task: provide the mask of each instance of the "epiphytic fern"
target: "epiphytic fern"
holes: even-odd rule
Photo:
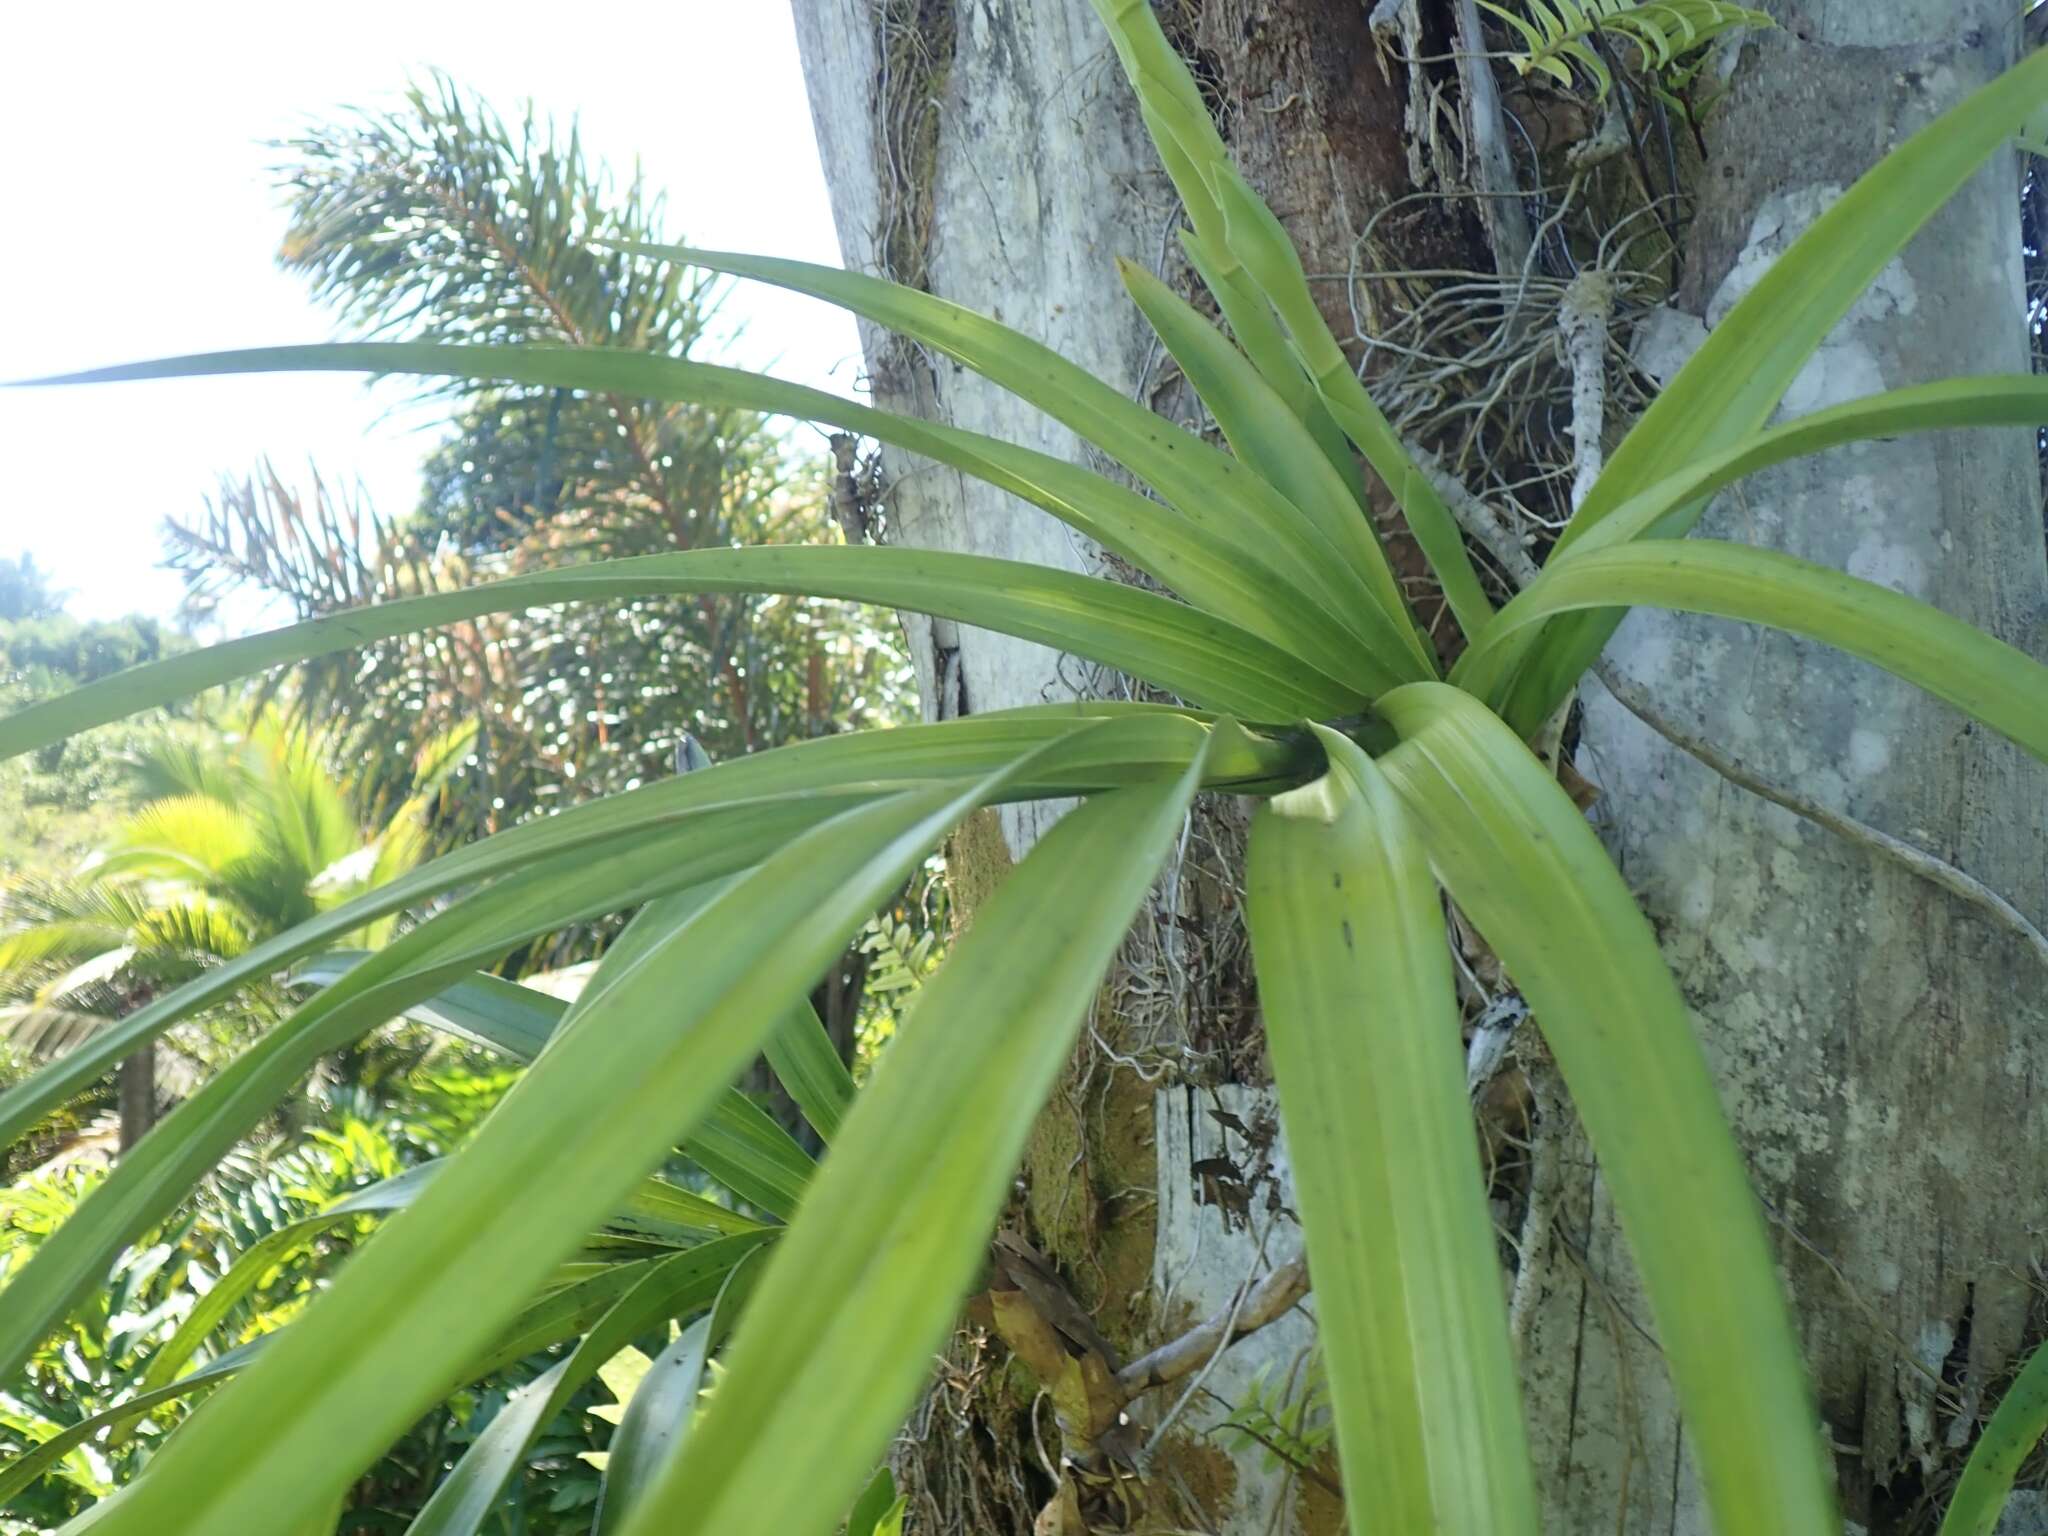
[[[1527,45],[1527,51],[1511,56],[1516,70],[1524,76],[1538,70],[1570,87],[1575,63],[1594,79],[1597,93],[1603,100],[1613,87],[1612,73],[1596,42],[1605,33],[1633,43],[1645,70],[1654,73],[1670,68],[1680,57],[1737,28],[1773,25],[1769,16],[1760,11],[1721,0],[1518,0],[1522,12],[1484,0],[1480,4],[1512,27]]]

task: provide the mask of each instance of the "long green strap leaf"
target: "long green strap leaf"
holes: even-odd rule
[[[1639,491],[1701,455],[1731,446],[1764,425],[1811,356],[1891,260],[2048,94],[2048,53],[2037,52],[1910,137],[1856,182],[1797,239],[1718,324],[1617,446],[1598,482],[1560,539],[1560,552]]]
[[[2048,1428],[2048,1347],[2037,1348],[2006,1392],[1972,1450],[1940,1527],[1940,1536],[1993,1536],[2020,1469]]]
[[[104,1430],[117,1430],[125,1421],[170,1402],[213,1387],[244,1367],[276,1335],[262,1335],[223,1353],[168,1385],[140,1393],[71,1426],[0,1467],[0,1506],[4,1506],[48,1471],[63,1456]],[[600,1318],[642,1279],[653,1265],[616,1265],[578,1292],[581,1305],[564,1308],[558,1297],[528,1310],[489,1352],[464,1370],[461,1381],[474,1381],[576,1333]],[[756,1229],[766,1238],[769,1229]]]
[[[731,1190],[773,1216],[785,1219],[792,1213],[815,1165],[793,1138],[736,1088],[728,1088],[711,1108],[703,1124],[680,1145],[684,1155]],[[477,972],[407,1007],[404,1014],[432,1026],[449,1029],[524,1064],[540,1054],[571,1005],[563,1000],[497,977]],[[614,945],[620,963],[628,963],[649,932],[704,903],[706,893],[724,882],[656,898],[637,915]],[[641,1200],[637,1208],[646,1213],[654,1202],[690,1223],[727,1233],[757,1230],[760,1224],[676,1188]],[[616,880],[623,871],[614,864],[610,876]],[[315,974],[302,968],[299,980]]]
[[[1413,626],[1399,583],[1369,522],[1300,419],[1239,352],[1197,311],[1147,270],[1121,258],[1117,267],[1127,290],[1213,416],[1236,455],[1268,481],[1344,555],[1376,599],[1376,624],[1385,630],[1381,651],[1406,648],[1426,676],[1434,672],[1435,658]]]
[[[636,1389],[610,1444],[606,1472],[593,1524],[593,1536],[615,1536],[692,1427],[709,1356],[724,1346],[758,1285],[766,1255],[765,1249],[745,1258],[729,1276],[709,1315],[681,1336],[654,1361]]]
[[[141,1395],[153,1394],[174,1383],[183,1367],[239,1301],[252,1293],[276,1263],[321,1233],[364,1214],[386,1214],[407,1205],[440,1165],[437,1159],[340,1199],[318,1213],[279,1229],[243,1251],[186,1316],[173,1336],[151,1356],[137,1389]],[[770,1229],[686,1191],[650,1178],[636,1191],[623,1220],[629,1224],[644,1213],[659,1213],[664,1227],[714,1239],[740,1234],[752,1240]],[[680,1212],[690,1219],[679,1223],[675,1219]]]
[[[475,1536],[509,1481],[546,1425],[567,1406],[574,1393],[627,1344],[667,1321],[709,1309],[736,1266],[759,1249],[764,1235],[723,1239],[652,1265],[567,1356],[513,1396],[469,1447],[407,1529],[407,1536]]]
[[[803,1210],[782,1240],[727,1357],[729,1369],[702,1420],[628,1521],[624,1536],[755,1530],[802,1536],[831,1530],[865,1481],[914,1394],[976,1268],[1023,1143],[1138,904],[1177,834],[1200,773],[1199,764],[1174,783],[1096,797],[1065,817],[1007,878],[913,1005],[883,1063],[863,1090]]]
[[[1199,90],[1185,69],[1146,70],[1138,52],[1164,42],[1145,0],[1090,0],[1105,25],[1127,75],[1133,82],[1147,72],[1164,84],[1172,99],[1140,96],[1140,111],[1149,135],[1194,227],[1180,237],[1192,264],[1218,304],[1240,347],[1270,386],[1306,426],[1362,511],[1367,507],[1363,483],[1345,437],[1327,411],[1261,293],[1228,248],[1223,215],[1199,168],[1229,158]],[[1142,19],[1130,14],[1142,6],[1149,11]]]
[[[561,1266],[548,1277],[547,1288],[522,1307],[493,1337],[467,1368],[471,1379],[496,1373],[558,1343],[581,1336],[599,1324],[623,1298],[632,1292],[660,1260],[650,1258],[616,1263],[574,1263]]]
[[[171,1338],[151,1356],[137,1389],[145,1395],[172,1384],[183,1366],[238,1303],[256,1289],[269,1270],[320,1233],[365,1214],[384,1215],[410,1204],[438,1168],[438,1160],[412,1168],[333,1202],[316,1214],[285,1225],[248,1247],[192,1307]]]
[[[216,1386],[247,1364],[267,1341],[266,1335],[225,1353],[173,1383],[147,1392],[141,1392],[61,1430],[0,1467],[0,1506],[5,1506],[41,1478],[68,1453],[92,1440],[102,1430],[115,1429],[124,1421],[162,1405]]]
[[[838,807],[928,781],[977,777],[1057,740],[1060,752],[1031,757],[1031,769],[999,791],[1006,800],[1080,793],[1177,771],[1185,763],[1187,713],[1158,705],[1090,702],[1040,706],[933,724],[837,735],[798,743],[574,807],[459,848],[210,970],[97,1033],[74,1051],[0,1095],[0,1142],[15,1141],[46,1115],[176,1021],[340,940],[365,924],[451,890],[523,868],[543,858],[577,849],[597,860],[609,842],[624,848],[690,819],[768,810],[768,803],[785,797],[794,816],[787,833],[822,818]],[[1232,725],[1215,737],[1208,786],[1254,788],[1297,780],[1304,762],[1300,745],[1249,734]],[[1125,722],[1112,753],[1077,727],[1111,717]]]
[[[782,1126],[739,1090],[728,1085],[699,1125],[679,1142],[682,1154],[718,1181],[760,1209],[784,1222],[794,1215],[817,1166]]]
[[[737,1088],[728,1086],[703,1120],[681,1141],[681,1150],[696,1165],[760,1209],[783,1221],[793,1215],[815,1166],[791,1135]],[[613,968],[631,968],[657,949],[694,915],[724,892],[729,881],[680,890],[649,903],[632,920],[606,954]],[[787,1027],[785,1022],[769,1032],[771,1037]]]
[[[1299,509],[1240,461],[1112,388],[1053,351],[981,314],[923,292],[861,274],[794,261],[681,247],[627,245],[638,254],[696,265],[818,297],[933,347],[1043,410],[1152,486],[1185,519],[1218,535],[1273,571],[1371,647],[1372,632],[1360,622],[1360,604],[1371,599],[1340,552],[1301,518]],[[1379,662],[1403,675],[1400,656],[1374,655]]]
[[[1554,571],[1593,551],[1637,539],[1681,537],[1695,526],[1714,493],[1748,475],[1792,459],[1849,443],[1941,429],[2048,424],[2048,378],[2029,375],[1993,375],[1956,378],[1882,393],[1805,415],[1698,458],[1623,502],[1550,562]],[[1513,683],[1527,657],[1556,626],[1518,625],[1511,635],[1483,633],[1474,649],[1484,654],[1470,661],[1462,657],[1451,678],[1462,685],[1482,663],[1490,680],[1484,697],[1507,709],[1509,719],[1526,737],[1542,722],[1516,713],[1530,704],[1515,702]],[[1531,588],[1549,579],[1546,570]]]
[[[1376,1529],[1463,1531],[1533,1536],[1539,1523],[1493,1236],[1462,1069],[1459,1012],[1438,888],[1407,811],[1379,768],[1345,737],[1320,732],[1332,762],[1326,778],[1271,800],[1254,821],[1247,868],[1247,914],[1273,1066],[1308,1253],[1348,1505]]]
[[[593,1536],[609,1536],[623,1528],[629,1511],[644,1497],[646,1487],[689,1430],[701,1394],[711,1340],[711,1319],[707,1316],[686,1330],[657,1357],[635,1391],[610,1443],[601,1498],[593,1525]]]
[[[986,781],[901,794],[838,816],[779,849],[630,967],[601,965],[547,1050],[412,1208],[389,1221],[258,1364],[218,1395],[102,1523],[106,1536],[139,1536],[171,1527],[242,1530],[307,1516],[391,1441],[602,1212],[616,1206],[675,1137],[688,1134],[779,1017],[938,837],[1023,767],[1014,765]]]
[[[1764,425],[1815,350],[1890,261],[1986,160],[1999,150],[2048,94],[2048,50],[2038,50],[1888,153],[1808,228],[1726,315],[1623,439],[1558,543],[1559,555],[1629,499],[1697,457],[1729,447]],[[1517,685],[1510,718],[1519,728],[1548,717],[1607,643],[1620,616],[1591,613],[1556,626]]]
[[[964,430],[872,408],[832,394],[749,372],[698,362],[602,348],[526,347],[424,343],[363,343],[264,349],[158,361],[40,382],[78,382],[171,377],[187,373],[342,370],[458,376],[603,391],[635,398],[678,400],[817,420],[886,442],[972,475],[1040,507],[1151,575],[1198,606],[1263,637],[1285,651],[1311,658],[1338,679],[1375,665],[1350,631],[1332,616],[1289,599],[1294,587],[1271,568],[1265,552],[1068,461]]]
[[[635,1179],[672,1136],[687,1131],[743,1060],[737,1027],[708,1035],[687,1025],[732,991],[733,970],[768,942],[759,905],[767,880],[805,882],[789,864],[799,853],[812,861],[802,877],[855,883],[863,850],[890,844],[959,796],[950,786],[858,808],[802,837],[687,922],[698,935],[754,894],[752,945],[735,937],[704,965],[681,965],[691,946],[670,942],[626,968],[603,960],[560,1035],[462,1151],[444,1163],[435,1187],[462,1195],[429,1197],[366,1244],[275,1349],[300,1354],[294,1372],[248,1373],[165,1451],[109,1520],[109,1531],[130,1519],[138,1530],[234,1528],[297,1513],[345,1482],[442,1390],[442,1378],[477,1349],[579,1235],[593,1201],[616,1204],[622,1174]],[[235,1443],[208,1439],[225,1423],[240,1426]],[[176,1496],[181,1474],[206,1490]]]
[[[1559,563],[1594,549],[1646,536],[1677,537],[1691,530],[1705,508],[1705,498],[1737,480],[1780,463],[1845,444],[1937,430],[1998,426],[2037,426],[2048,422],[2048,378],[2036,375],[1983,375],[1957,377],[1872,395],[1804,415],[1751,435],[1717,451],[1700,454],[1652,485],[1628,497],[1557,556]]]
[[[515,1362],[576,1335],[600,1321],[656,1267],[652,1262],[610,1266],[584,1284],[560,1291],[524,1311],[485,1354],[472,1361],[449,1388],[502,1371]],[[0,1505],[5,1505],[32,1484],[68,1452],[92,1439],[97,1433],[164,1404],[212,1388],[246,1366],[276,1335],[255,1338],[218,1356],[167,1386],[127,1399],[66,1429],[0,1468]],[[122,1490],[118,1491],[93,1509],[106,1510]],[[74,1521],[65,1531],[84,1530],[86,1525]],[[756,1228],[762,1239],[772,1235],[769,1229]],[[713,1244],[697,1251],[708,1254]]]
[[[1299,257],[1275,215],[1227,161],[1213,169],[1212,185],[1224,213],[1229,244],[1282,320],[1327,410],[1395,497],[1460,626],[1468,636],[1478,633],[1493,612],[1454,519],[1426,473],[1414,462],[1331,333],[1310,290]]]
[[[1501,612],[1488,643],[1563,612],[1644,604],[1760,624],[1813,638],[1883,668],[1942,699],[2048,762],[2048,667],[1973,627],[1902,593],[1777,552],[1711,540],[1649,540],[1580,552],[1554,567]],[[1475,658],[1467,675],[1474,690],[1482,692],[1494,678],[1487,656]]]
[[[769,546],[639,556],[528,574],[342,612],[134,667],[0,719],[0,758],[255,673],[397,635],[497,613],[561,603],[618,601],[661,593],[776,592],[905,608],[1017,636],[1123,670],[1196,703],[1256,720],[1342,714],[1362,707],[1363,696],[1241,629],[1154,593],[1022,562],[912,548]]]
[[[856,1092],[855,1082],[808,999],[788,1015],[769,1037],[763,1050],[770,1068],[821,1141],[828,1143],[834,1138]]]
[[[1653,932],[1587,822],[1557,783],[1507,726],[1468,695],[1446,685],[1416,685],[1388,695],[1377,707],[1403,740],[1378,761],[1421,830],[1438,877],[1494,949],[1531,1004],[1581,1115],[1634,1256],[1717,1528],[1760,1536],[1834,1536],[1841,1528],[1802,1359],[1755,1198],[1677,986],[1663,962]]]
[[[1213,242],[1194,231],[1181,231],[1181,243],[1192,267],[1213,296],[1236,341],[1260,375],[1305,426],[1324,457],[1338,475],[1353,503],[1363,513],[1370,514],[1364,482],[1350,445],[1302,367],[1266,301],[1222,243],[1220,220]],[[1148,119],[1155,145],[1171,168],[1170,138]]]
[[[519,983],[480,971],[431,996],[407,1005],[402,1017],[530,1062],[537,1055],[568,1006],[561,999]],[[293,989],[333,986],[378,951],[339,950],[327,952],[293,969],[287,982]]]
[[[1196,196],[1175,177],[1206,249],[1225,252],[1231,263],[1228,285],[1240,282],[1257,290],[1286,327],[1300,368],[1306,374],[1324,411],[1356,446],[1396,498],[1466,636],[1475,636],[1492,611],[1452,516],[1428,478],[1412,460],[1342,352],[1314,300],[1296,250],[1277,219],[1237,173],[1184,61],[1166,37],[1151,7],[1140,0],[1092,0],[1111,37],[1170,175],[1182,164],[1202,183]]]
[[[1148,5],[1129,0],[1094,0],[1171,173],[1178,157],[1202,182],[1202,195],[1188,200],[1199,234],[1213,248],[1223,248],[1284,324],[1299,360],[1327,413],[1353,442],[1398,501],[1465,634],[1475,636],[1492,611],[1454,521],[1428,477],[1415,464],[1344,356],[1316,303],[1295,248],[1274,214],[1235,170],[1187,68]]]
[[[777,1078],[821,1141],[829,1141],[856,1091],[852,1076],[826,1032],[813,1004],[807,999],[796,1007],[771,1034],[764,1047],[764,1057]]]
[[[737,1235],[761,1230],[765,1224],[743,1216],[697,1194],[655,1176],[638,1186],[624,1209],[607,1220],[605,1228],[643,1236],[668,1246],[681,1246],[723,1236]]]
[[[1180,237],[1191,262],[1218,304],[1240,347],[1270,386],[1302,420],[1360,508],[1366,507],[1363,483],[1344,435],[1329,414],[1257,285],[1229,249],[1223,214],[1208,186],[1203,168],[1229,158],[1198,87],[1185,69],[1174,69],[1155,52],[1165,42],[1146,0],[1091,0],[1132,83],[1144,75],[1164,86],[1166,95],[1140,93],[1140,112],[1162,164],[1180,197],[1194,229]]]
[[[18,1370],[39,1341],[97,1285],[122,1246],[165,1217],[234,1143],[278,1103],[318,1058],[458,980],[521,940],[573,921],[635,905],[676,885],[702,884],[754,861],[789,837],[796,825],[782,818],[765,823],[733,820],[731,826],[686,827],[618,853],[601,865],[568,854],[503,880],[422,924],[364,962],[245,1050],[126,1154],[10,1282],[0,1314],[0,1376]]]

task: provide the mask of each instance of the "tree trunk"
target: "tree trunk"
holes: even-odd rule
[[[1951,1416],[1920,1383],[1923,1364],[1971,1412],[2021,1340],[2030,1227],[2040,1231],[2042,1125],[2019,1032],[2039,1018],[2040,978],[1979,911],[1710,777],[1588,687],[1579,760],[1606,788],[1601,813],[1627,872],[1661,920],[1766,1196],[1788,1224],[1783,1248],[1853,1513],[1876,1531],[1910,1491],[1901,1460],[1952,1466]],[[1484,493],[1542,469],[1560,498],[1570,478],[1570,380],[1556,350],[1565,238],[1511,179],[1566,180],[1562,157],[1600,121],[1590,102],[1510,93],[1508,153],[1490,109],[1462,117],[1454,6],[1348,0],[1165,0],[1161,18],[1194,67],[1235,155],[1295,235],[1340,337],[1362,330],[1403,341],[1364,360],[1395,415]],[[1087,0],[792,0],[845,261],[995,314],[1152,406],[1186,414],[1188,402],[1113,275],[1120,254],[1184,281],[1172,237],[1178,211]],[[1125,1359],[1170,1339],[1299,1250],[1273,1118],[1240,917],[1242,808],[1206,804],[1102,995],[1084,1045],[1036,1133],[1008,1225],[1030,1237]],[[1612,655],[1686,729],[1727,746],[1745,766],[1956,863],[2037,915],[2045,911],[2039,779],[1952,716],[1813,648],[1716,626],[1630,623]],[[1975,43],[1943,0],[1866,0],[1745,50],[1706,165],[1648,139],[1588,174],[1573,218],[1639,216],[1678,165],[1698,197],[1681,298],[1734,290],[1817,204],[1816,184],[1846,184],[1902,133],[1997,70],[2011,49],[2010,7],[1984,0]],[[1694,1530],[1701,1520],[1631,1276],[1570,1113],[1531,1050],[1537,1156],[1500,1176],[1503,1219],[1531,1257],[1517,1280],[1516,1318],[1551,1529]],[[1909,589],[2019,639],[2043,602],[2038,491],[2028,437],[2012,432],[1884,445],[1751,485],[1708,531],[1767,540]],[[2005,163],[1978,180],[1801,381],[1792,409],[1943,373],[2023,368],[2014,175]],[[1258,1443],[1202,1433],[1232,1412],[1300,1402],[1308,1329],[1299,1312],[1222,1354],[1148,1464],[1146,1526],[1226,1533],[1339,1531],[1327,1454],[1274,1461]],[[1054,1488],[1036,1382],[969,1322],[898,1455],[918,1530],[1024,1531]],[[1044,515],[974,482],[884,449],[876,505],[887,539],[1100,572],[1103,556]],[[943,718],[1128,687],[1039,647],[906,615],[929,716]],[[1074,436],[951,362],[864,330],[875,401],[1090,462]],[[950,849],[956,908],[966,916],[1057,810],[1023,806],[973,820]],[[1666,277],[1677,267],[1647,216],[1616,249]],[[1184,1384],[1132,1408],[1144,1431],[1173,1409]],[[1469,368],[1425,370],[1409,353],[1478,351]],[[1685,328],[1674,309],[1648,327],[1651,353]],[[1501,379],[1518,380],[1515,416],[1484,397]],[[1619,368],[1608,379],[1617,411],[1631,398]]]
[[[1588,686],[1580,765],[1606,787],[1609,843],[1666,937],[1777,1235],[1850,1519],[1873,1532],[1904,1530],[1951,1486],[1963,1451],[2026,1336],[2048,1207],[2048,1103],[2036,1092],[2032,1046],[2048,1023],[2048,992],[2036,957],[2001,923],[1892,860],[1734,787],[1646,727],[1597,684]],[[1649,694],[1662,720],[1754,777],[1939,856],[2039,919],[2048,909],[2042,773],[2017,750],[1877,671],[1791,637],[1726,623],[1639,612],[1608,653],[1626,695]],[[1784,29],[1748,40],[1711,140],[1681,302],[1645,334],[1641,362],[1664,374],[1754,280],[1764,265],[1877,156],[2013,61],[2014,10],[1991,0],[1865,0],[1857,5],[1778,9]],[[1791,551],[1910,593],[2038,653],[2044,586],[2039,470],[2031,431],[1927,435],[1847,449],[1749,480],[1710,511],[1702,533]],[[1555,1529],[1707,1530],[1673,1407],[1597,1169],[1572,1153],[1523,1348]],[[1861,301],[1790,392],[1787,415],[1942,376],[2027,370],[2015,163],[2002,151]]]
[[[156,1117],[156,1047],[152,1045],[139,1050],[124,1060],[117,1072],[117,1089],[120,1121],[118,1151],[125,1155],[152,1128]]]

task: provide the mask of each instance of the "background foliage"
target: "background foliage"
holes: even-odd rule
[[[98,730],[0,765],[0,824],[11,865],[0,906],[0,1082],[153,996],[398,873],[426,852],[670,774],[692,737],[697,762],[908,716],[916,703],[891,614],[852,605],[742,594],[528,610],[326,656],[180,721],[162,714]],[[423,392],[449,424],[424,461],[419,506],[389,517],[312,468],[299,488],[266,464],[222,483],[201,514],[168,528],[169,561],[186,577],[185,623],[298,616],[461,587],[479,578],[677,549],[834,540],[825,460],[754,413],[604,394],[459,383]],[[715,283],[592,246],[660,235],[661,200],[585,161],[578,138],[528,113],[511,126],[438,76],[392,112],[337,118],[281,146],[290,223],[279,257],[353,326],[385,334],[690,352],[717,344]],[[130,1397],[235,1260],[340,1200],[455,1151],[517,1076],[516,1055],[400,1020],[324,1060],[171,1215],[121,1251],[108,1292],[41,1348],[0,1396],[0,1448],[13,1455]],[[0,709],[16,708],[190,645],[156,620],[80,624],[26,554],[0,564]],[[937,858],[915,873],[821,984],[818,999],[843,1054],[870,1060],[937,959],[945,914]],[[543,1352],[505,1361],[420,1420],[355,1487],[340,1530],[401,1531],[519,1393],[558,1361]],[[483,1528],[536,1533],[590,1529],[620,1392],[607,1374],[567,1391],[521,1453]],[[110,1083],[104,1080],[8,1150],[12,1182],[0,1196],[0,1285],[104,1182],[113,1142]],[[135,1474],[186,1408],[176,1400],[62,1460],[7,1506],[27,1530],[63,1521]],[[375,1220],[365,1213],[291,1246],[199,1345],[198,1361],[264,1337],[291,1319]],[[292,1008],[292,994],[271,980],[186,1020],[151,1052],[165,1102],[209,1079]],[[542,935],[499,967],[571,995],[624,916]],[[680,1158],[670,1177],[728,1206],[748,1206],[806,1161],[784,1130],[765,1118],[747,1132],[785,1172],[750,1177],[744,1148],[716,1164],[748,1193],[735,1195]],[[749,1082],[811,1147],[818,1139],[773,1078],[758,1067]],[[372,947],[404,929],[387,918],[351,940]]]
[[[890,617],[847,606],[738,595],[658,598],[503,615],[310,663],[300,671],[291,706],[309,715],[347,718],[370,800],[392,796],[419,747],[464,720],[479,732],[438,833],[448,842],[667,773],[683,732],[694,732],[715,760],[836,729],[904,719],[915,700]],[[187,577],[189,609],[203,615],[237,588],[265,592],[302,618],[373,600],[457,588],[478,578],[662,551],[829,539],[824,464],[750,412],[597,393],[451,382],[427,390],[450,409],[453,429],[427,459],[420,509],[392,520],[318,479],[297,491],[266,466],[223,487],[206,516],[174,531],[171,558]],[[662,199],[587,162],[577,136],[528,113],[512,126],[440,76],[410,91],[403,109],[336,120],[282,146],[291,223],[279,257],[354,329],[446,341],[571,345],[687,355],[714,339],[718,289],[712,279],[639,261],[605,243],[652,239],[663,223]]]

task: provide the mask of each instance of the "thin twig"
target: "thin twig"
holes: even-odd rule
[[[1121,1369],[1115,1380],[1127,1401],[1143,1393],[1171,1383],[1191,1373],[1232,1344],[1284,1316],[1309,1289],[1306,1263],[1298,1258],[1279,1267],[1257,1285],[1239,1293],[1231,1307]]]
[[[1435,453],[1412,439],[1403,439],[1404,448],[1429,479],[1463,531],[1488,551],[1518,587],[1525,587],[1535,580],[1539,570],[1519,537],[1504,519],[1444,467]]]
[[[1604,665],[1595,668],[1595,674],[1613,697],[1654,732],[1739,787],[1897,865],[1983,911],[2027,944],[2044,966],[2048,966],[2048,937],[2007,899],[1967,873],[1931,853],[1765,779],[1663,715],[1645,689]]]

